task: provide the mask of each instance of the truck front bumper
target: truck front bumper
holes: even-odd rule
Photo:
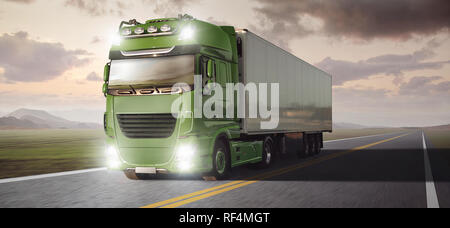
[[[112,139],[109,143],[107,140],[107,165],[110,170],[133,171],[137,173],[152,174],[183,174],[206,173],[212,171],[212,158],[210,146],[210,140],[208,137],[202,138],[193,136],[186,138],[177,140],[175,146],[170,148],[164,148],[164,150],[168,155],[165,160],[160,157],[151,157],[152,151],[157,151],[162,149],[160,148],[118,148]]]

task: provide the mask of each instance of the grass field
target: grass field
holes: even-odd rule
[[[331,140],[347,138],[363,136],[382,134],[388,133],[405,132],[410,131],[410,129],[398,128],[371,128],[367,129],[341,129],[333,130],[333,133],[325,133],[324,136],[324,141]]]
[[[58,172],[99,167],[103,167],[104,155],[104,134],[103,130],[0,130],[0,178],[6,178],[33,175]]]
[[[450,130],[439,130],[425,129],[424,131],[426,136],[431,142],[433,148],[438,149],[450,149]]]

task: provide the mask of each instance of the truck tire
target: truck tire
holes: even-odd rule
[[[298,155],[299,158],[304,158],[308,157],[311,153],[311,139],[310,135],[304,134],[303,137],[301,149],[299,150]]]
[[[317,134],[312,134],[314,135],[310,135],[309,139],[311,147],[310,145],[310,151],[309,156],[313,156],[317,154],[318,146],[318,141],[316,135]]]
[[[265,168],[269,167],[272,163],[274,154],[274,150],[272,137],[268,136],[264,139],[262,151],[262,160],[259,165],[261,168]]]
[[[315,136],[316,148],[315,155],[319,155],[321,151],[322,144],[321,142],[321,138],[322,138],[320,134],[316,134]]]
[[[217,179],[226,179],[230,173],[231,167],[230,154],[228,148],[225,143],[226,142],[222,139],[218,139],[215,144],[214,149],[214,151],[212,159],[213,163],[213,168],[212,175]]]

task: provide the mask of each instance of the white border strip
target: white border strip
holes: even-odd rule
[[[64,176],[77,174],[93,172],[104,171],[108,169],[105,167],[101,167],[103,168],[99,168],[80,170],[72,171],[56,173],[47,174],[30,176],[14,178],[2,179],[0,179],[0,184],[7,183],[23,181],[30,180],[40,179],[52,177]]]
[[[405,132],[393,132],[391,133],[387,133],[372,135],[363,136],[347,138],[340,139],[334,140],[330,140],[324,141],[324,143],[328,143],[333,142],[349,140],[365,138],[380,136],[394,134],[398,134],[403,133]]]
[[[425,174],[426,186],[427,206],[429,208],[439,208],[439,204],[435,187],[431,168],[428,154],[424,135],[424,132],[422,132],[423,147],[424,153]]]

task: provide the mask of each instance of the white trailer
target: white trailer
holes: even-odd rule
[[[311,133],[332,132],[332,79],[331,75],[321,70],[267,41],[247,30],[237,30],[239,54],[239,73],[240,81],[245,84],[250,82],[257,83],[279,83],[279,124],[277,128],[269,130],[260,128],[261,121],[268,121],[257,118],[242,118],[241,133],[252,135],[272,133]],[[248,109],[249,99],[246,95],[245,100]]]

